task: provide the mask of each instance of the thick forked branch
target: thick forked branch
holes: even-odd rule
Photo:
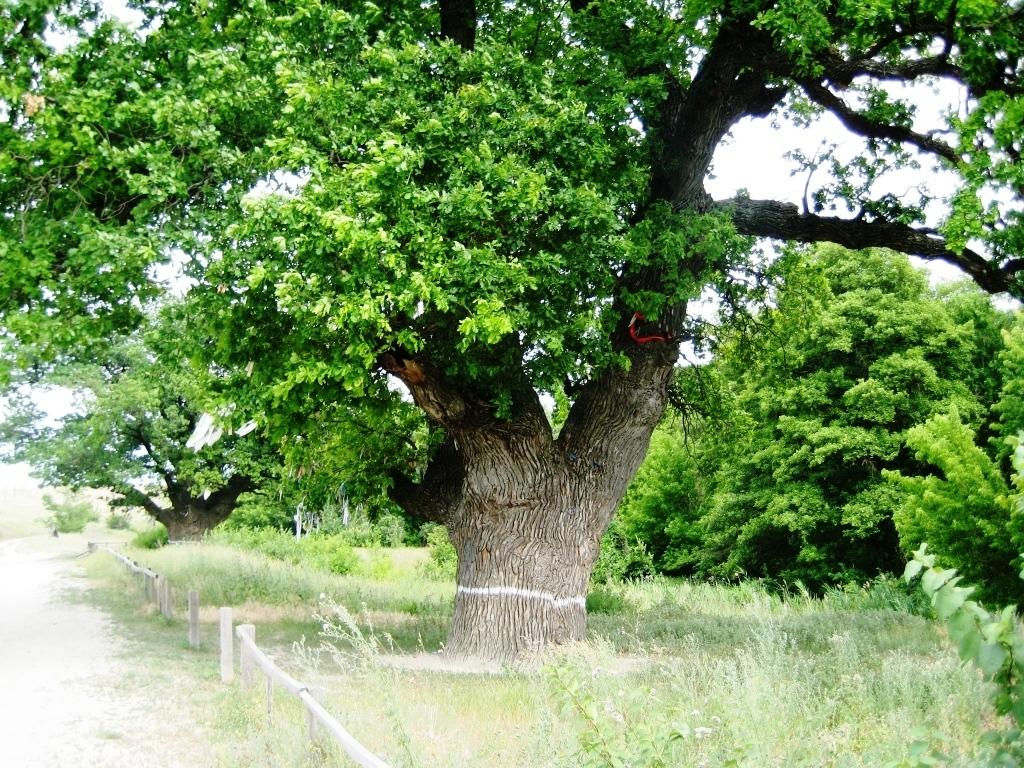
[[[532,384],[521,371],[518,377],[510,376],[506,383],[514,400],[516,418],[510,421],[497,416],[495,405],[485,397],[475,395],[451,380],[425,355],[409,356],[397,351],[379,355],[377,362],[380,368],[399,379],[407,388],[416,404],[434,424],[443,428],[452,436],[467,437],[477,430],[484,428],[520,433],[549,432],[547,417]]]
[[[944,142],[901,126],[875,121],[852,108],[826,87],[812,81],[805,80],[800,83],[802,88],[811,100],[827,109],[839,119],[848,130],[865,138],[884,139],[912,145],[925,152],[942,157],[953,163],[957,163],[958,157],[955,149]]]
[[[703,184],[715,150],[723,137],[737,120],[744,115],[759,116],[768,114],[786,93],[786,88],[769,86],[767,82],[772,72],[781,65],[769,35],[748,25],[738,23],[722,27],[689,86],[685,91],[668,82],[669,95],[663,106],[656,142],[661,148],[651,183],[651,191],[653,199],[669,201],[677,208],[693,207],[704,200]]]
[[[415,483],[402,473],[396,473],[392,478],[393,485],[388,492],[389,498],[414,519],[446,523],[460,500],[465,476],[465,467],[463,457],[454,440],[449,439],[440,445],[431,457],[426,471],[420,482]]]
[[[431,421],[442,427],[449,429],[458,429],[469,425],[474,419],[474,408],[455,387],[448,383],[442,373],[435,368],[429,361],[407,357],[397,353],[385,353],[379,357],[378,362],[381,368],[401,381],[407,387],[416,405],[420,407]]]
[[[454,42],[465,50],[472,50],[475,44],[477,14],[474,0],[439,0],[441,36]]]
[[[142,508],[153,517],[158,520],[164,519],[170,510],[166,509],[158,504],[145,493],[126,483],[117,483],[111,488],[122,497],[127,505],[132,506],[137,506]]]
[[[246,475],[236,474],[231,476],[223,487],[211,493],[206,502],[207,507],[213,509],[228,507],[233,508],[242,494],[256,489],[256,484]]]
[[[995,293],[1007,291],[1019,296],[1024,290],[1017,276],[1024,270],[1024,262],[1015,259],[999,267],[968,248],[952,250],[942,238],[906,225],[885,221],[852,220],[801,213],[795,205],[769,200],[753,200],[744,197],[714,202],[715,208],[729,213],[738,231],[744,234],[804,242],[832,242],[853,249],[884,247],[929,259],[943,260],[956,266],[971,276],[980,287]]]

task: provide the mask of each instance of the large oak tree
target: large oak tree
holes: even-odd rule
[[[359,400],[401,403],[398,380],[435,434],[430,462],[396,478],[393,494],[408,509],[446,521],[459,554],[458,592],[448,651],[502,657],[584,635],[586,585],[600,539],[664,409],[679,342],[695,332],[689,305],[710,285],[735,300],[754,237],[884,247],[956,264],[988,290],[1024,293],[1020,214],[1024,14],[1018,4],[993,0],[808,0],[491,2],[468,0],[357,2],[218,0],[182,4],[141,0],[144,28],[137,34],[82,14],[46,16],[46,2],[14,2],[0,12],[3,59],[0,253],[6,329],[39,348],[65,346],[113,323],[130,322],[149,262],[177,248],[193,257],[196,315],[215,340],[205,351],[242,419],[258,413],[268,435],[299,446]],[[793,156],[796,168],[809,174],[805,200],[715,199],[707,192],[714,154],[734,126],[747,118],[804,125],[827,119],[860,149]],[[914,100],[940,80],[963,89],[961,109],[926,126]],[[80,40],[60,54],[46,48],[41,30],[54,20],[74,26]],[[937,168],[960,180],[955,192],[936,202],[925,187]],[[539,396],[548,391],[565,405],[565,419],[556,435]],[[916,182],[886,189],[889,172],[915,172]],[[925,209],[941,202],[942,221],[926,221]]]

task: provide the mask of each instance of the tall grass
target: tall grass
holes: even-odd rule
[[[985,684],[973,670],[962,667],[914,593],[893,580],[835,590],[822,597],[779,594],[756,582],[716,586],[663,579],[602,587],[610,609],[591,616],[588,643],[542,659],[538,666],[489,674],[456,674],[431,652],[440,648],[452,607],[453,584],[422,579],[413,564],[390,565],[386,581],[363,573],[340,575],[292,566],[264,555],[208,544],[132,553],[183,588],[200,588],[204,603],[290,605],[309,616],[301,651],[277,650],[303,681],[325,688],[325,705],[361,740],[395,766],[539,766],[685,766],[878,768],[909,765],[909,748],[921,732],[947,756],[945,766],[978,765],[978,736],[996,721]],[[256,721],[231,767],[253,764],[320,765],[333,757],[297,744],[281,720],[292,717],[301,731],[301,712],[283,706],[270,729]],[[282,637],[272,624],[258,623],[257,636],[271,643]],[[321,594],[345,609],[324,619]]]

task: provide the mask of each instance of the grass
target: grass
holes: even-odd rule
[[[302,681],[325,688],[323,703],[348,729],[394,766],[539,766],[649,766],[838,767],[906,765],[911,744],[921,737],[948,756],[943,765],[977,765],[979,735],[996,724],[987,687],[972,669],[962,667],[934,623],[921,615],[921,603],[895,581],[835,591],[822,598],[777,595],[756,582],[717,586],[665,580],[600,588],[602,612],[592,613],[588,643],[553,654],[537,666],[489,675],[442,672],[427,653],[440,648],[452,606],[453,584],[426,580],[419,575],[420,555],[405,551],[383,566],[379,561],[390,554],[363,554],[362,572],[343,576],[303,569],[227,547],[204,545],[128,553],[169,577],[179,595],[198,587],[211,624],[215,605],[235,605],[236,620],[257,623],[257,640]],[[246,696],[221,691],[213,697],[215,741],[234,745],[220,754],[217,765],[233,768],[258,764],[314,766],[335,764],[331,748],[307,744],[299,703],[277,697],[272,727],[266,726],[261,690]],[[183,624],[146,615],[137,602],[117,615],[156,648],[179,652],[184,640]],[[127,576],[109,560],[88,566],[111,594],[127,595]],[[198,677],[215,675],[216,662],[209,650],[193,655]]]

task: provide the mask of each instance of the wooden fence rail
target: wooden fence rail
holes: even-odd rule
[[[147,600],[156,603],[162,615],[171,619],[173,614],[171,600],[170,585],[166,578],[152,570],[131,559],[104,543],[89,542],[88,547],[90,552],[101,550],[108,553],[118,560],[131,572],[140,576],[143,583],[143,587]]]
[[[387,764],[367,749],[315,700],[309,687],[282,670],[255,644],[255,626],[251,625],[238,625],[235,630],[240,646],[240,655],[243,685],[247,685],[251,678],[250,670],[252,662],[264,672],[268,682],[268,717],[272,708],[272,691],[275,684],[297,697],[306,708],[311,723],[316,722],[326,730],[353,761],[364,768],[388,768]],[[311,735],[315,732],[315,728],[310,727]]]
[[[387,764],[371,752],[344,728],[315,698],[310,688],[281,669],[255,644],[255,625],[245,624],[235,627],[234,635],[239,639],[240,678],[243,689],[254,683],[254,667],[258,667],[267,678],[267,717],[272,717],[273,689],[276,685],[299,699],[306,709],[309,737],[315,740],[318,727],[325,729],[350,758],[362,768],[390,768]],[[89,552],[103,550],[113,556],[132,572],[143,577],[147,600],[156,600],[164,616],[171,618],[169,583],[167,579],[124,555],[106,544],[89,542]],[[233,679],[233,661],[232,608],[219,609],[220,627],[220,672],[223,683]],[[189,640],[192,647],[198,647],[199,641],[198,628],[199,592],[189,591]]]

